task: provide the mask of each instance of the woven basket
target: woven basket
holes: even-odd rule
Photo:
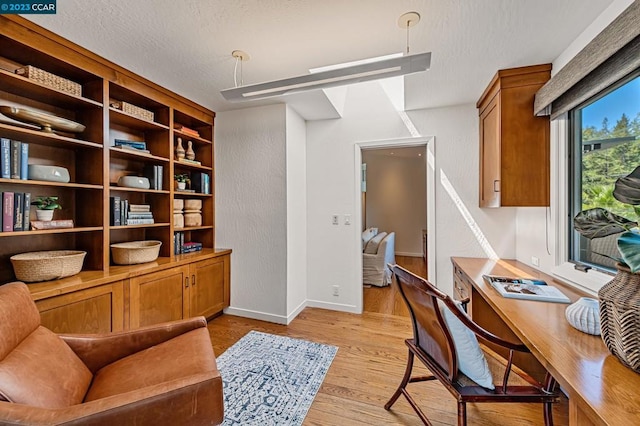
[[[15,255],[10,258],[16,278],[21,281],[28,282],[35,282],[53,280],[75,275],[81,271],[86,252],[84,251],[61,250],[59,251],[47,251],[24,253]]]
[[[81,96],[82,88],[80,84],[35,67],[28,65],[27,66],[16,69],[15,73],[23,76],[29,79],[55,89],[61,91],[72,94],[72,95]]]
[[[112,259],[115,265],[129,265],[150,262],[156,260],[162,243],[159,241],[149,240],[147,241],[139,241],[111,244]]]
[[[636,372],[640,373],[640,274],[631,272],[628,267],[618,264],[617,267],[618,271],[613,280],[603,286],[598,293],[600,301],[600,317],[602,338],[610,352],[618,358],[622,363]]]
[[[121,110],[126,113],[147,121],[154,121],[154,114],[153,112],[129,103],[122,101],[115,101],[110,104],[115,108]]]

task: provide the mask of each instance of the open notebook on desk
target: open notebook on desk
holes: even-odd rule
[[[483,275],[484,279],[505,298],[511,298],[527,300],[532,300],[563,303],[570,303],[570,299],[566,296],[557,288],[552,286],[548,286],[545,281],[531,278],[518,278],[489,275]]]

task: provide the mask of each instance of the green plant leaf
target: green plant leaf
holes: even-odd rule
[[[620,178],[616,180],[613,195],[617,200],[623,203],[631,205],[640,205],[640,165],[630,174],[625,177]]]
[[[633,232],[625,232],[617,239],[618,248],[624,261],[634,273],[640,271],[640,234]]]
[[[595,208],[583,211],[577,214],[574,219],[574,229],[584,236],[589,239],[603,237],[623,232],[637,226],[637,223],[620,216],[614,214],[602,208]]]

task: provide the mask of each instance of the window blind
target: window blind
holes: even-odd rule
[[[537,115],[549,115],[554,119],[590,98],[640,67],[640,0],[636,0],[612,22],[559,71],[536,93],[533,112]]]

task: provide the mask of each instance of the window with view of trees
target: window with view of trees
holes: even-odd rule
[[[570,116],[573,146],[571,159],[570,192],[571,219],[580,211],[600,206],[623,217],[634,217],[632,206],[621,203],[612,196],[616,179],[627,175],[640,165],[640,73],[635,73],[632,77],[628,78],[581,106],[571,111]],[[570,242],[570,260],[612,270],[616,262],[608,256],[619,257],[616,242],[618,234],[606,237],[589,240],[579,235],[570,224],[571,235]]]

